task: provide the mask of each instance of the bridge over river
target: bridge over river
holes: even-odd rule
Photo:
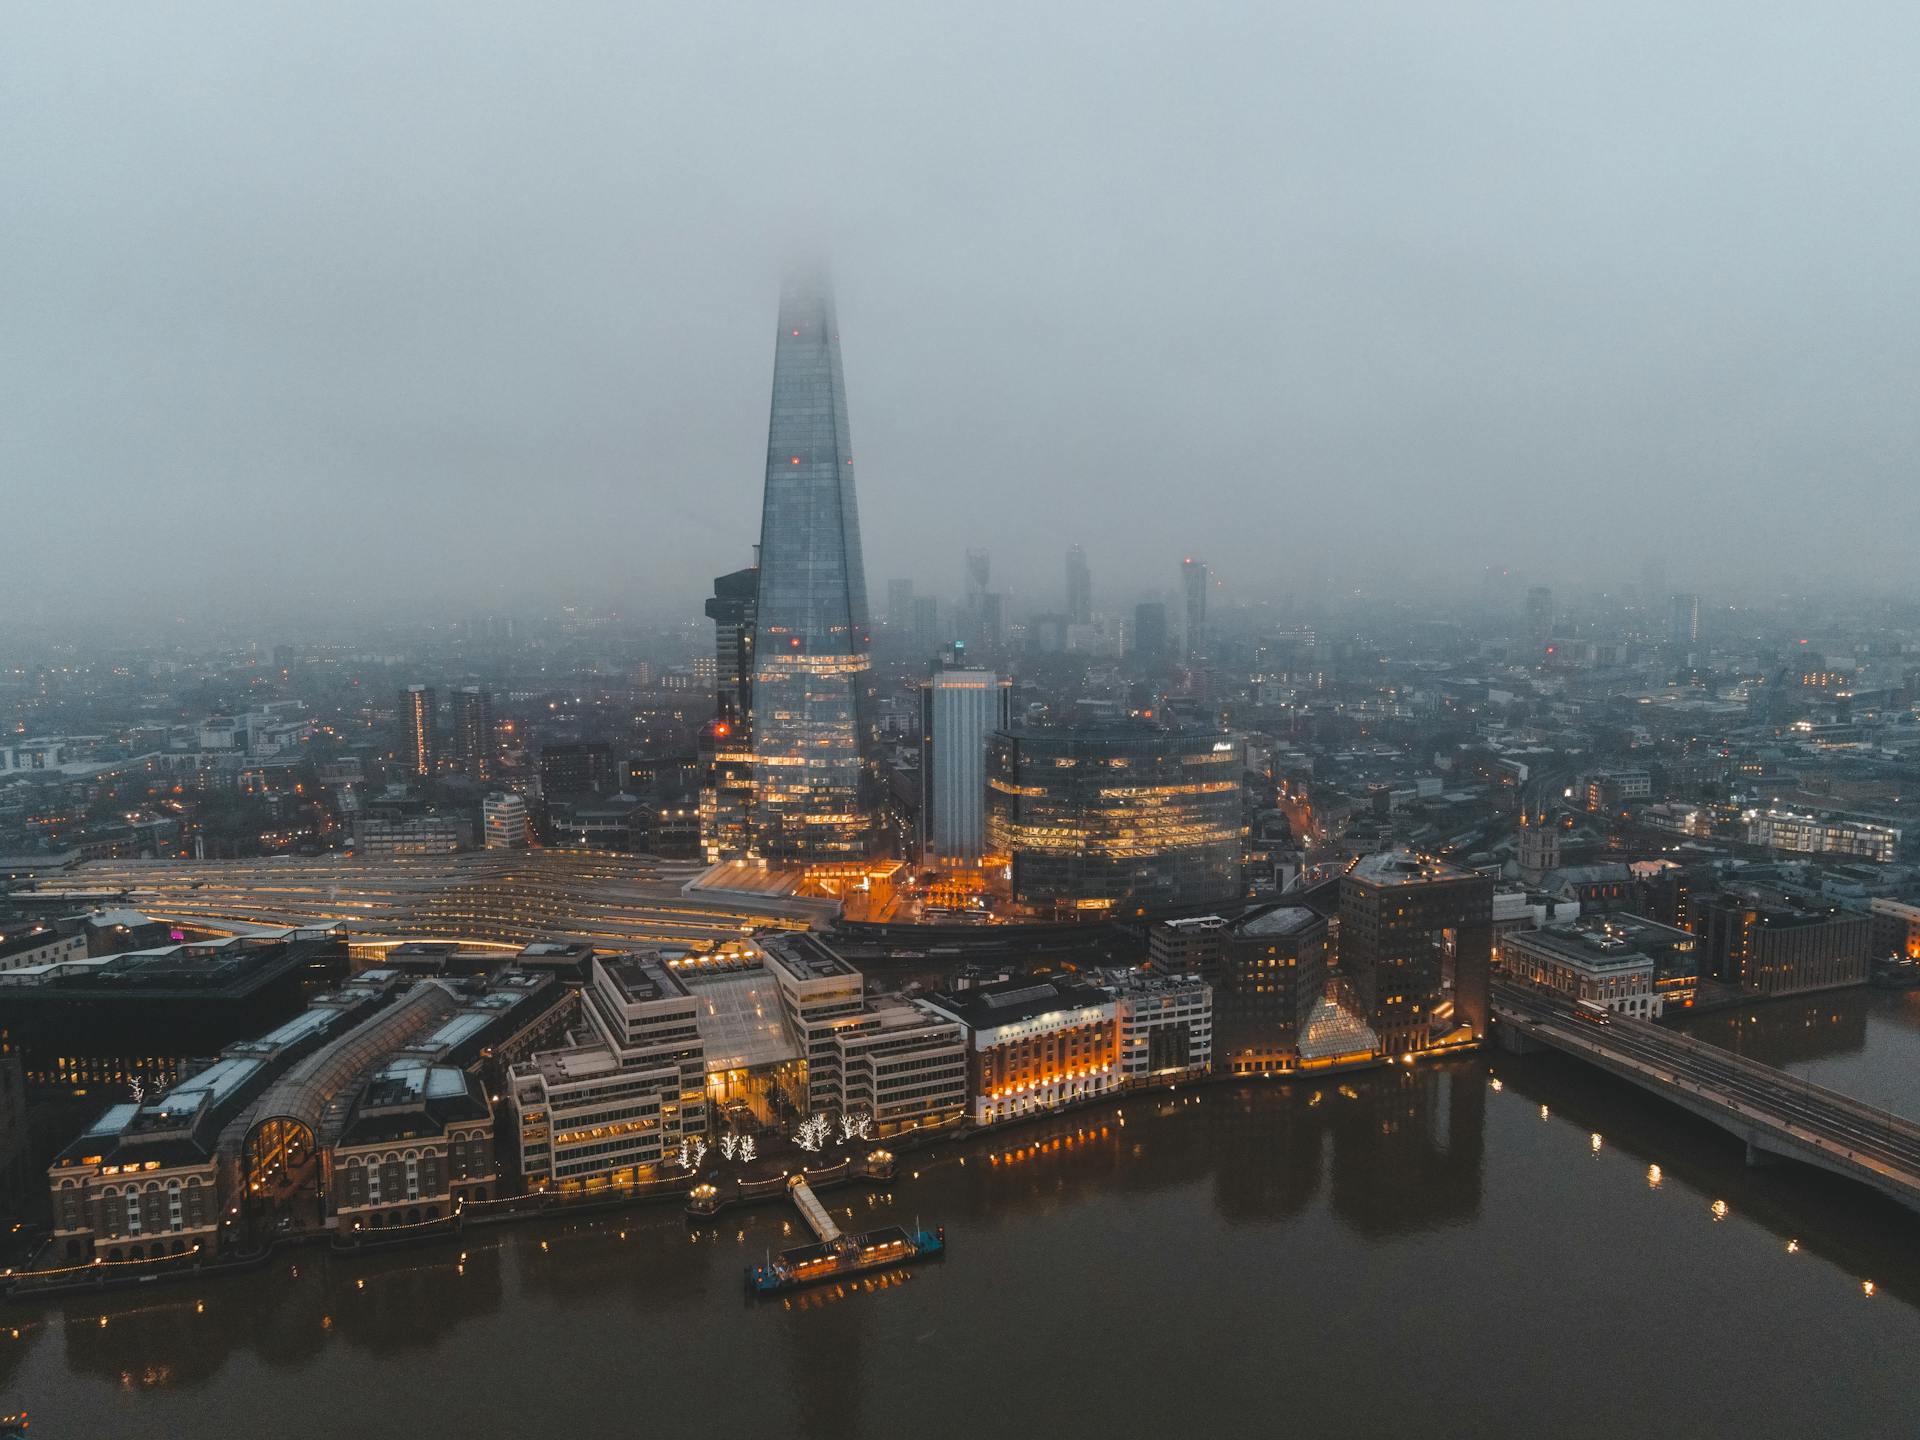
[[[1744,1140],[1750,1165],[1785,1158],[1812,1165],[1870,1186],[1912,1210],[1920,1211],[1920,1124],[1655,1024],[1615,1015],[1603,1024],[1581,1016],[1570,1002],[1549,991],[1510,983],[1493,985],[1492,1008],[1500,1043],[1515,1053],[1545,1047],[1573,1056],[1676,1104]]]

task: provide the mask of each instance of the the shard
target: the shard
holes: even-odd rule
[[[823,278],[810,274],[791,278],[782,291],[776,343],[760,548],[753,689],[754,841],[757,854],[775,863],[863,858],[874,836],[865,695],[870,636],[853,462],[838,334],[831,292]]]

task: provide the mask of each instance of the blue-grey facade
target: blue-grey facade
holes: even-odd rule
[[[868,854],[873,840],[872,781],[865,699],[870,632],[848,419],[836,318],[830,290],[819,276],[800,276],[785,285],[780,303],[763,508],[754,654],[754,850],[769,861],[806,861],[857,858]]]

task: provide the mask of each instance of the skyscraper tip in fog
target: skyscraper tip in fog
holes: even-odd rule
[[[831,290],[822,274],[801,271],[783,286],[776,339],[755,620],[753,723],[755,848],[774,861],[856,857],[866,854],[872,834],[864,693],[870,635],[852,453],[838,332]]]

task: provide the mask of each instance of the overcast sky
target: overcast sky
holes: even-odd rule
[[[1492,562],[1565,583],[1637,571],[1646,544],[1704,589],[1767,573],[1912,586],[1920,524],[1920,6],[1733,3],[1100,5],[193,5],[10,5],[0,32],[0,604],[123,604],[148,594],[476,604],[568,597],[697,606],[710,576],[745,562],[757,533],[777,287],[791,257],[826,254],[836,279],[871,591],[897,574],[957,592],[965,546],[991,547],[998,582],[1034,603],[1057,603],[1065,547],[1087,546],[1100,602],[1173,586],[1181,553],[1203,554],[1241,594],[1288,593],[1317,573],[1376,586],[1460,582]]]

